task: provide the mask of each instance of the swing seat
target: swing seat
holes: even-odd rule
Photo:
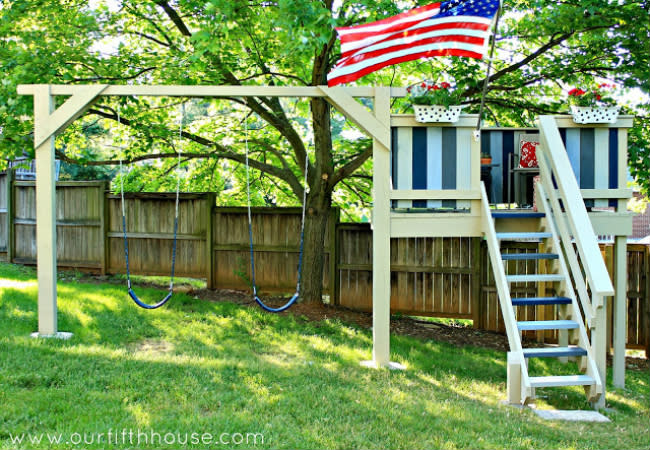
[[[128,293],[135,303],[142,308],[147,309],[156,309],[162,306],[170,300],[174,292],[171,290],[169,292],[162,300],[157,303],[152,305],[142,302],[131,288],[129,288]]]
[[[297,291],[286,304],[280,307],[276,308],[272,308],[264,304],[264,302],[254,293],[254,298],[257,303],[265,310],[269,312],[273,312],[275,313],[285,311],[295,303],[299,297],[299,293]]]

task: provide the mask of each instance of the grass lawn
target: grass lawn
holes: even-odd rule
[[[371,357],[371,332],[337,321],[312,322],[292,315],[280,316],[226,302],[213,303],[178,294],[166,308],[150,312],[135,307],[120,285],[84,283],[69,278],[59,282],[59,329],[75,333],[70,341],[31,339],[28,334],[36,330],[36,283],[34,270],[0,263],[0,448],[228,448],[405,448],[410,449],[451,448],[646,448],[650,447],[650,375],[644,371],[628,371],[625,390],[615,390],[608,384],[608,424],[546,422],[531,411],[505,407],[506,354],[476,347],[458,348],[447,344],[398,336],[392,337],[392,358],[408,367],[404,372],[364,369],[358,363]],[[74,445],[64,440],[97,439],[96,434],[109,432],[125,430],[160,433],[157,443],[136,445],[99,443]],[[538,401],[538,408],[588,409],[581,388],[539,391],[544,397]],[[182,445],[183,433],[211,433],[218,438],[225,433],[262,433],[264,441],[236,444],[240,435],[224,436],[231,444]],[[33,432],[32,438],[43,433],[63,434],[62,444],[49,444],[46,435],[41,443],[14,444],[11,438]],[[150,302],[161,296],[163,291],[142,287],[137,293]],[[165,433],[181,433],[181,444],[160,445]]]

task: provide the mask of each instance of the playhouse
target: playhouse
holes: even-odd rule
[[[536,128],[487,128],[475,136],[476,115],[463,115],[454,123],[419,123],[410,115],[393,115],[390,107],[392,98],[406,96],[406,88],[364,87],[357,88],[242,86],[20,85],[19,94],[34,95],[37,202],[39,336],[57,336],[55,181],[54,139],[63,129],[87,110],[99,96],[252,97],[323,97],[374,139],[373,168],[372,260],[373,264],[373,366],[391,366],[389,329],[391,281],[390,238],[411,237],[478,237],[486,240],[496,283],[500,307],[510,346],[508,357],[508,402],[524,403],[535,397],[535,388],[572,385],[584,385],[588,399],[598,406],[604,406],[606,363],[606,298],[614,296],[614,384],[620,387],[624,383],[626,315],[626,237],[631,233],[632,219],[626,212],[626,201],[633,193],[627,189],[627,129],[632,126],[632,117],[619,117],[615,123],[577,124],[568,116],[539,116]],[[528,361],[533,358],[576,359],[580,372],[570,375],[529,376]],[[529,348],[522,345],[522,331],[542,332],[557,329],[558,346]],[[612,236],[615,243],[615,278],[611,281],[598,246],[597,236]],[[538,243],[534,253],[502,252],[502,243],[518,240]],[[519,298],[511,294],[513,286],[535,284],[537,296]],[[535,261],[538,273],[517,273],[518,261]],[[535,209],[494,209],[493,204],[535,204]],[[517,310],[528,306],[539,312],[534,320],[523,320]],[[523,164],[531,145],[536,147],[537,165]],[[372,98],[373,112],[367,109],[354,98]],[[55,96],[70,96],[58,109],[54,110]],[[481,153],[491,155],[491,162],[481,165]],[[539,177],[534,189],[532,177]]]

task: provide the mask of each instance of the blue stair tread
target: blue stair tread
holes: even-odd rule
[[[581,347],[575,346],[571,346],[567,347],[556,347],[534,348],[527,348],[523,349],[524,357],[529,358],[558,357],[570,357],[583,356],[587,355],[587,351]]]
[[[530,377],[529,380],[532,387],[551,387],[562,386],[585,385],[591,385],[595,384],[595,380],[591,376],[585,375],[568,375],[566,376],[550,376]]]
[[[524,212],[502,211],[495,211],[491,213],[493,218],[506,219],[510,219],[533,218],[541,218],[545,217],[545,214],[540,212]]]
[[[516,240],[520,239],[533,240],[538,240],[546,238],[551,238],[552,234],[548,232],[501,232],[496,234],[497,239],[502,240]]]
[[[562,329],[573,329],[578,328],[578,323],[574,321],[570,320],[548,320],[544,321],[521,321],[517,322],[517,326],[520,331],[549,330]]]
[[[513,298],[511,299],[513,306],[539,305],[571,304],[571,299],[566,297],[531,297],[529,298]]]
[[[554,259],[558,259],[558,254],[552,253],[507,253],[501,255],[502,260],[535,260]]]
[[[565,276],[561,274],[523,274],[519,275],[507,275],[506,279],[509,283],[526,282],[554,282],[561,281],[565,280]]]

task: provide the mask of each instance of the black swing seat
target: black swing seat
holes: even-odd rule
[[[142,308],[147,309],[156,309],[162,306],[170,300],[174,292],[170,289],[169,293],[160,301],[154,304],[149,304],[142,302],[131,288],[129,288],[128,293],[135,303]]]

